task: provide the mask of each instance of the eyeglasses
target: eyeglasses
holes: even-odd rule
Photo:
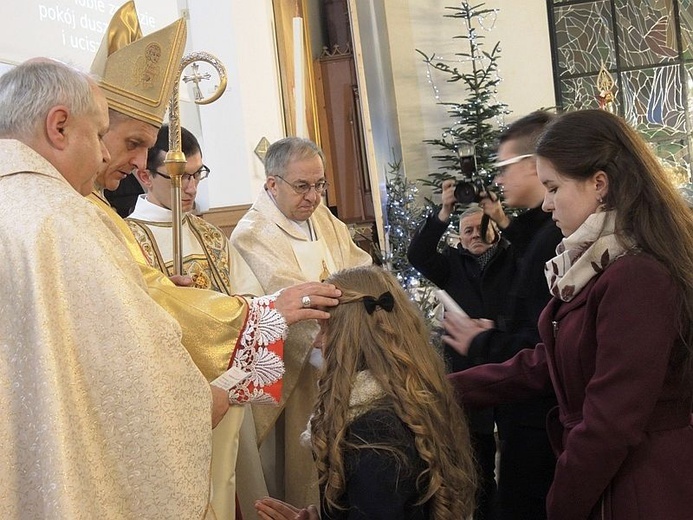
[[[316,193],[321,194],[327,189],[328,183],[326,180],[320,180],[314,184],[310,184],[305,182],[301,182],[291,183],[287,181],[282,177],[278,175],[274,175],[272,176],[280,179],[291,187],[295,193],[301,195],[305,195],[310,192],[311,188],[315,189]]]
[[[185,173],[181,175],[181,183],[187,183],[193,180],[196,182],[200,182],[208,177],[210,173],[210,170],[207,166],[203,165],[195,172],[191,174]],[[155,173],[169,180],[172,178],[170,176],[157,170],[154,170],[154,174]]]
[[[508,166],[518,163],[526,159],[534,156],[534,154],[524,154],[522,155],[516,156],[496,163],[495,162],[493,166],[497,169],[501,170],[501,172]]]

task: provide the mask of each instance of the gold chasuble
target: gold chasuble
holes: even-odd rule
[[[98,193],[92,193],[88,199],[103,210],[124,235],[128,248],[144,276],[150,295],[177,320],[183,331],[183,345],[210,382],[232,366],[248,374],[246,379],[233,388],[229,395],[232,404],[254,403],[278,404],[282,391],[284,366],[282,359],[284,343],[287,329],[285,321],[273,310],[274,298],[255,298],[249,304],[244,298],[207,290],[176,286],[159,270],[151,266],[127,223],[109,205]],[[233,519],[235,515],[235,463],[238,446],[238,435],[243,416],[243,408],[234,405],[215,429],[213,436],[212,482],[213,488],[212,504],[218,519]]]
[[[152,300],[121,232],[105,214],[76,192],[49,162],[19,141],[0,139],[0,255],[3,264],[0,274],[0,410],[0,517],[4,520],[39,519],[100,520],[180,519],[193,520],[205,519],[210,493],[211,399],[209,386],[181,344],[180,328],[175,321]]]
[[[177,80],[186,37],[185,21],[181,19],[163,29],[142,37],[134,2],[128,1],[114,13],[91,68],[92,72],[100,77],[99,84],[107,99],[110,108],[124,115],[150,124],[157,128],[161,126],[174,85]],[[233,298],[210,292],[198,292],[194,289],[176,287],[165,275],[148,265],[140,247],[126,223],[110,207],[107,201],[93,193],[89,199],[106,213],[125,238],[130,253],[139,265],[151,296],[176,319],[183,329],[183,342],[198,367],[210,382],[228,368],[248,313],[247,303],[241,298]]]
[[[178,321],[183,331],[183,343],[196,364],[207,378],[211,381],[229,368],[231,360],[247,318],[248,308],[246,300],[241,297],[234,297],[215,292],[192,288],[177,287],[162,272],[148,264],[140,246],[128,225],[110,206],[106,200],[96,193],[92,193],[88,198],[105,212],[124,235],[129,251],[138,264],[147,284],[151,296]]]
[[[208,289],[232,295],[229,278],[230,260],[228,239],[221,230],[200,218],[187,213],[183,218],[182,227],[183,273],[192,276],[195,288]],[[212,481],[212,503],[217,520],[236,520],[236,464],[239,442],[239,434],[246,406],[232,406],[213,432]],[[172,211],[152,203],[143,195],[138,198],[133,213],[128,217],[127,222],[140,246],[148,264],[169,275],[173,274]]]
[[[221,385],[229,390],[230,404],[253,402],[275,404],[280,398],[284,368],[281,357],[287,328],[285,320],[274,308],[275,296],[255,299],[249,302],[242,298],[206,290],[176,286],[161,271],[149,265],[138,243],[127,225],[100,196],[94,194],[89,197],[121,232],[131,256],[138,265],[150,296],[177,321],[182,329],[182,342],[195,363],[209,381],[214,381],[229,368],[241,381]],[[130,118],[160,127],[175,85],[179,79],[181,59],[186,39],[186,25],[183,19],[149,35],[142,36],[134,3],[130,0],[114,13],[92,67],[111,109]],[[233,520],[235,511],[234,500],[235,456],[243,410],[241,406],[233,406],[213,431],[212,502],[218,520]],[[149,323],[152,317],[144,313],[138,318]],[[194,517],[181,513],[177,518],[186,519]],[[128,328],[130,323],[120,323],[121,328]],[[171,500],[175,501],[175,493],[171,493]],[[205,277],[197,277],[199,283]],[[149,518],[161,518],[157,514]]]
[[[213,290],[231,295],[232,291],[229,277],[230,269],[230,256],[228,239],[221,230],[203,219],[187,212],[182,219],[181,236],[183,255],[183,273],[192,277],[194,287]],[[174,274],[173,263],[173,247],[172,214],[171,210],[157,205],[147,200],[145,195],[139,195],[133,212],[126,219],[149,264],[170,276]]]
[[[144,277],[149,293],[154,300],[174,317],[181,327],[183,344],[200,370],[211,382],[233,365],[247,373],[247,378],[237,385],[230,394],[231,403],[242,404],[248,402],[270,404],[278,403],[283,383],[284,365],[282,361],[283,349],[287,328],[286,322],[274,309],[275,294],[265,298],[255,298],[249,303],[243,297],[231,296],[213,291],[177,286],[158,270],[149,265],[128,225],[98,192],[88,195],[88,200],[105,212],[122,234],[128,249]]]

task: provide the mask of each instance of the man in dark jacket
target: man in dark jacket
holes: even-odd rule
[[[550,298],[544,274],[544,264],[555,255],[555,248],[563,237],[549,215],[541,210],[545,189],[538,179],[533,152],[538,138],[552,117],[548,112],[538,111],[517,120],[501,136],[499,143],[496,183],[502,188],[508,207],[528,209],[516,218],[508,218],[496,197],[491,196],[483,198],[480,205],[501,230],[504,237],[511,242],[517,265],[515,280],[508,294],[507,306],[502,316],[493,327],[469,319],[457,321],[453,326],[446,318],[446,342],[462,354],[467,355],[471,364],[499,363],[507,360],[520,350],[534,347],[539,341],[537,325],[539,315]],[[545,427],[546,414],[555,404],[555,397],[548,394],[545,398],[528,400],[497,408],[496,417],[501,445],[498,497],[499,519],[546,519],[545,498],[553,477],[555,459],[549,445]]]
[[[481,223],[483,211],[479,206],[473,206],[461,213],[459,225],[459,243],[456,247],[446,246],[439,253],[437,247],[448,226],[448,222],[455,205],[454,181],[444,181],[441,211],[428,217],[421,229],[413,237],[407,253],[410,263],[424,276],[446,292],[473,318],[499,319],[504,306],[505,298],[514,276],[515,264],[510,243],[490,226],[488,232],[489,236],[482,238]],[[493,507],[496,489],[495,472],[495,457],[496,449],[493,408],[476,410],[468,414],[472,443],[480,474],[480,483],[474,520],[489,520],[494,518]],[[445,346],[444,352],[450,371],[457,372],[472,366],[467,357],[460,355],[451,347]]]

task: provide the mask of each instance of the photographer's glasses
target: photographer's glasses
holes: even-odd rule
[[[494,167],[502,172],[506,167],[520,162],[523,160],[534,156],[534,154],[525,154],[516,156],[493,164]]]

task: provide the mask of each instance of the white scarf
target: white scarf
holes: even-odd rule
[[[616,237],[615,232],[616,211],[598,211],[588,217],[578,229],[569,236],[563,239],[556,249],[557,256],[547,262],[545,268],[545,273],[551,294],[556,297],[566,302],[571,301],[594,276],[600,273],[614,261],[633,249],[633,245],[629,240],[625,245]]]
[[[349,423],[353,422],[356,418],[370,410],[373,403],[386,395],[378,382],[371,374],[369,370],[364,370],[357,373],[353,382],[349,399],[349,407],[347,419]],[[300,435],[300,445],[310,448],[311,444],[311,429],[310,424],[312,417],[309,419],[306,430]]]

